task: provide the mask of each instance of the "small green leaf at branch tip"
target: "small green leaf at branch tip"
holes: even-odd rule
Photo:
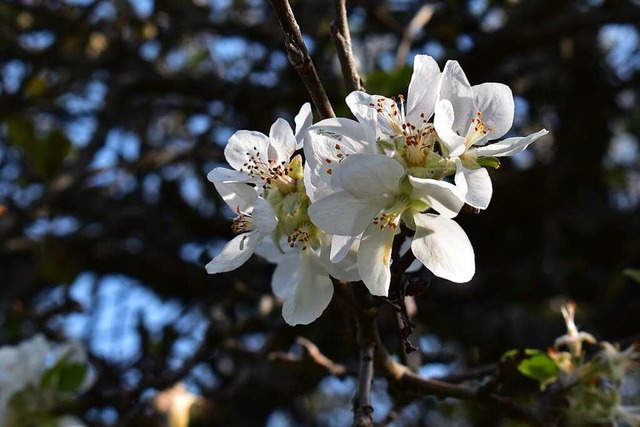
[[[478,166],[496,169],[498,169],[501,165],[501,164],[498,158],[494,157],[481,157],[477,159]]]
[[[640,284],[640,270],[636,269],[625,269],[622,274],[630,278],[636,282]]]
[[[59,391],[65,393],[72,393],[78,391],[84,380],[87,372],[85,364],[73,362],[62,360],[45,372],[42,376],[40,384],[42,388],[54,388]]]
[[[525,349],[524,353],[526,357],[518,364],[517,369],[520,373],[530,378],[537,380],[543,386],[554,380],[558,375],[559,369],[554,360],[544,352],[534,349]],[[514,350],[516,349],[505,352],[502,358],[504,360],[508,358],[514,357],[520,354],[520,350]]]

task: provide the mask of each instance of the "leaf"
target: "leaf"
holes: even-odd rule
[[[45,372],[41,378],[40,385],[43,389],[52,388],[65,393],[72,393],[77,391],[84,381],[87,370],[85,365],[77,362],[69,362],[64,358],[55,365]]]
[[[406,95],[412,74],[412,68],[407,66],[402,68],[389,71],[384,71],[380,70],[374,71],[367,75],[365,79],[367,91],[372,94],[402,94]]]
[[[47,180],[53,178],[59,171],[66,156],[70,153],[71,147],[71,142],[62,131],[58,129],[54,129],[43,135],[39,135],[31,121],[25,118],[14,115],[6,120],[9,139],[11,143],[22,148],[32,170],[36,174],[42,179]]]
[[[61,370],[57,388],[59,391],[71,393],[78,390],[84,381],[87,370],[85,365],[78,363],[70,363],[68,364],[64,364]]]
[[[633,280],[638,283],[640,283],[640,270],[634,269],[624,269],[622,273]]]
[[[525,352],[529,357],[520,362],[517,368],[519,372],[528,377],[538,380],[541,384],[545,384],[557,377],[559,372],[559,369],[553,359],[545,353],[538,350],[526,350]]]
[[[501,165],[501,164],[498,158],[489,156],[487,157],[481,157],[477,159],[477,163],[482,167],[489,167],[494,169],[498,169]]]
[[[507,351],[503,354],[502,359],[521,357],[522,359],[518,364],[517,369],[520,373],[528,377],[539,381],[542,387],[551,382],[559,375],[559,369],[554,360],[544,352],[534,349],[519,350],[515,349]]]

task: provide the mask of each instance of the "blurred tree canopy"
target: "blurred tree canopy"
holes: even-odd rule
[[[222,151],[230,135],[239,128],[266,132],[278,116],[290,120],[309,96],[286,56],[282,32],[269,3],[261,0],[6,0],[0,4],[0,208],[0,343],[13,343],[40,330],[52,338],[72,337],[88,344],[97,381],[72,410],[90,425],[162,425],[153,415],[153,395],[181,381],[200,398],[190,425],[339,425],[349,423],[357,357],[353,315],[344,289],[339,288],[325,315],[309,326],[291,328],[284,323],[269,286],[272,267],[258,257],[237,271],[209,277],[202,267],[232,235],[228,211],[206,179],[207,172],[224,162]],[[475,248],[478,271],[471,284],[456,285],[435,278],[415,302],[413,340],[422,350],[411,363],[426,374],[446,375],[496,362],[505,351],[515,348],[547,348],[564,329],[557,307],[570,298],[579,305],[579,323],[599,338],[629,343],[640,331],[640,286],[622,272],[640,268],[640,105],[640,3],[635,0],[503,0],[393,1],[361,0],[348,3],[349,23],[356,60],[368,92],[390,96],[406,90],[414,54],[430,54],[442,65],[448,59],[458,59],[473,84],[492,80],[512,86],[516,100],[514,135],[545,127],[552,133],[493,174],[495,198],[488,211],[459,218]],[[442,425],[462,419],[469,425],[505,425],[502,418],[480,407],[405,396],[375,381],[376,420],[398,418],[397,425]],[[310,0],[291,3],[316,67],[336,112],[346,116],[346,89],[329,32],[335,9],[329,0]],[[401,341],[393,309],[381,307],[381,339],[402,358]],[[317,349],[346,370],[317,366],[310,355]],[[536,384],[523,380],[516,387],[533,390]]]

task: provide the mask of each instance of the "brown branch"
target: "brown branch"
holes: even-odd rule
[[[321,118],[327,118],[336,117],[334,112],[311,59],[296,20],[294,16],[288,0],[271,0],[271,3],[280,23],[282,29],[285,34],[285,46],[288,56],[290,62],[296,70],[303,81]]]
[[[374,376],[374,358],[375,342],[369,342],[361,346],[360,353],[360,368],[358,378],[358,388],[356,396],[354,399],[354,418],[353,427],[366,427],[373,426],[373,421],[372,414],[374,410],[371,401],[371,389]]]
[[[411,371],[404,365],[395,361],[390,355],[381,341],[376,321],[377,309],[371,302],[372,298],[362,283],[356,283],[352,286],[355,312],[358,323],[359,337],[365,342],[375,344],[374,359],[374,365],[376,369],[389,383],[390,388],[400,390],[404,393],[413,393],[421,395],[432,395],[441,398],[450,397],[467,400],[472,400],[489,407],[498,409],[508,417],[523,420],[535,425],[544,425],[543,412],[519,404],[509,398],[492,393],[487,393],[480,387],[475,388],[464,385],[454,384],[435,379],[427,379]]]
[[[330,32],[331,38],[336,48],[342,72],[348,91],[364,90],[363,82],[358,72],[355,60],[353,56],[350,32],[348,26],[346,6],[346,0],[335,0],[334,2],[336,17],[336,21],[332,22],[330,26]]]

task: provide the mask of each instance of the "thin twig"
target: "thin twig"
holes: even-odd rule
[[[371,401],[371,389],[374,376],[374,358],[375,342],[369,342],[361,346],[360,355],[360,367],[358,379],[358,388],[356,397],[354,400],[354,427],[364,427],[373,426],[373,421],[372,414],[374,410]]]
[[[396,60],[396,68],[402,67],[405,63],[412,44],[417,34],[430,20],[433,15],[435,9],[434,5],[424,4],[418,11],[412,19],[403,34],[403,37],[397,51]]]
[[[334,0],[336,19],[330,26],[330,32],[331,38],[336,48],[346,86],[349,92],[359,90],[364,90],[363,82],[358,72],[352,49],[351,37],[348,25],[346,6],[346,0]]]
[[[335,114],[309,54],[297,22],[294,16],[288,0],[271,0],[272,6],[277,16],[285,36],[285,46],[288,56],[290,62],[296,70],[303,81],[321,118],[328,118],[335,117]]]

